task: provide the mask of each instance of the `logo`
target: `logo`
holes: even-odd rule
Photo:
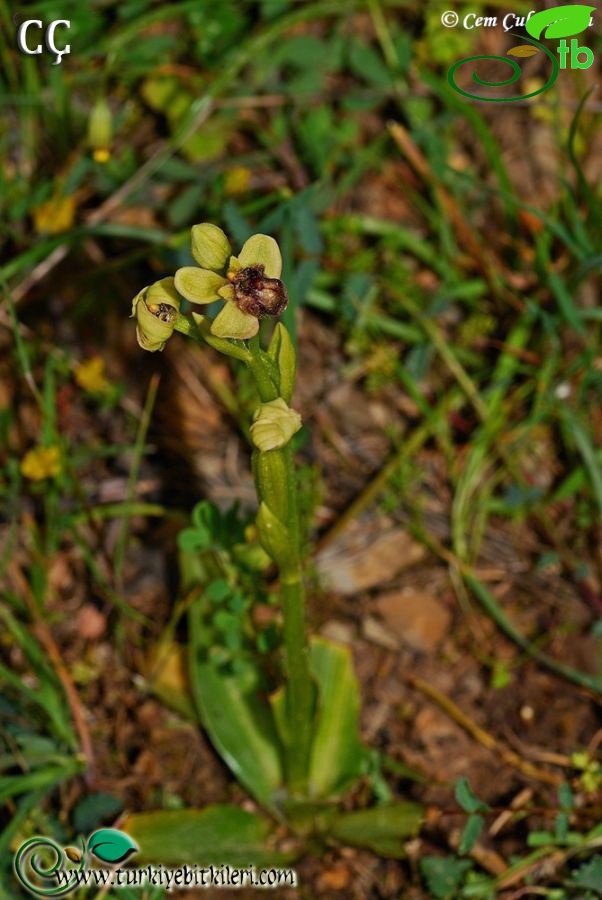
[[[52,65],[59,65],[62,61],[62,56],[70,54],[71,47],[68,43],[63,48],[56,47],[56,31],[59,26],[63,29],[70,29],[72,23],[68,20],[60,19],[51,21],[45,29],[43,21],[39,19],[27,19],[20,24],[17,34],[17,42],[21,52],[30,55],[42,54],[43,50],[40,40],[42,31],[44,30],[44,43],[47,50],[57,57]],[[37,37],[32,40],[39,40],[35,47],[31,47],[29,42],[30,38],[29,32],[32,27],[38,31]],[[13,18],[18,19],[18,15]]]
[[[35,896],[46,897],[56,897],[68,894],[82,883],[80,874],[90,867],[91,857],[95,857],[99,861],[113,865],[120,864],[139,849],[136,843],[125,833],[113,828],[104,828],[96,831],[88,838],[87,845],[82,838],[81,848],[69,847],[63,848],[55,840],[41,836],[36,836],[29,839],[20,847],[15,856],[14,865],[15,874],[22,886]]]
[[[530,15],[524,24],[530,37],[523,37],[528,43],[513,47],[506,57],[494,55],[471,56],[454,63],[449,70],[447,78],[450,85],[455,91],[468,98],[488,102],[509,102],[528,99],[546,91],[555,83],[560,72],[569,66],[573,69],[587,69],[594,63],[594,53],[590,48],[581,46],[575,36],[589,27],[595,7],[577,4],[561,6]],[[530,93],[507,97],[484,96],[466,91],[456,83],[455,76],[459,68],[467,63],[485,60],[495,60],[509,64],[513,72],[511,77],[497,82],[483,80],[475,69],[472,74],[472,81],[485,88],[498,88],[513,84],[521,77],[522,71],[517,62],[507,56],[523,58],[534,56],[541,51],[546,54],[553,68],[546,84]],[[458,14],[447,11],[441,21],[447,27],[452,27],[459,22]],[[542,37],[549,39],[563,38],[556,48],[556,54],[537,40]],[[465,23],[465,27],[474,27],[474,25]],[[566,37],[572,37],[569,45]]]

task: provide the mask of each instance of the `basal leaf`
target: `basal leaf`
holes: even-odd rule
[[[99,860],[113,864],[122,862],[129,856],[139,849],[135,841],[127,834],[119,830],[111,828],[106,828],[98,830],[91,835],[88,841],[87,849],[96,856]]]
[[[190,609],[189,665],[191,689],[200,720],[218,752],[245,788],[263,805],[271,806],[275,792],[282,786],[283,779],[280,744],[269,705],[261,702],[257,695],[245,688],[249,680],[221,671],[204,659],[202,610],[197,602]]]
[[[261,866],[275,865],[290,860],[290,856],[270,848],[271,825],[267,818],[232,805],[216,805],[202,809],[164,810],[134,814],[128,817],[125,824],[130,834],[134,836],[140,847],[140,858],[146,861],[168,865],[198,864],[203,865],[226,863],[236,866],[246,866],[250,864]]]
[[[318,685],[318,704],[314,736],[310,758],[309,781],[310,796],[314,798],[325,797],[340,793],[361,774],[364,758],[364,751],[359,739],[358,722],[360,700],[357,680],[355,676],[350,652],[348,648],[331,643],[323,639],[313,639],[310,649],[310,667]]]
[[[389,806],[385,806],[344,814],[335,819],[330,830],[331,835],[342,843],[370,849],[380,855],[399,859],[405,854],[404,841],[417,833],[423,819],[423,808],[419,804],[407,802]]]

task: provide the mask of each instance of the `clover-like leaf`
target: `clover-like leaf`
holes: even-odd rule
[[[122,862],[133,853],[139,850],[138,845],[125,833],[113,828],[104,828],[98,830],[92,834],[88,841],[88,850],[101,861],[114,864]]]
[[[529,57],[535,55],[540,51],[537,48],[531,45],[519,45],[507,51],[507,55],[519,57]]]
[[[549,39],[562,38],[578,34],[585,30],[589,25],[591,13],[595,11],[595,7],[578,4],[573,4],[554,7],[535,14],[526,23],[526,29],[529,34],[536,39],[540,37],[545,28],[544,37]]]

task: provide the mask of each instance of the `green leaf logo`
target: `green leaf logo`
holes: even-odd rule
[[[576,5],[564,5],[540,12],[532,16],[526,23],[526,31],[537,40],[545,29],[544,37],[549,39],[562,38],[578,34],[585,30],[589,25],[591,13],[595,11],[596,7],[574,4]]]
[[[98,830],[91,835],[88,842],[88,850],[101,861],[109,863],[119,863],[123,861],[131,854],[139,849],[136,843],[126,834],[116,829],[108,828]]]

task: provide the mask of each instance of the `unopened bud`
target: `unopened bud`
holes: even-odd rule
[[[110,157],[110,149],[112,137],[112,114],[107,100],[100,98],[91,110],[88,126],[88,140],[89,144],[92,149],[95,161],[100,162],[106,162]]]
[[[231,253],[231,248],[228,240],[222,229],[210,223],[202,223],[192,227],[191,236],[192,254],[199,266],[215,271],[222,270]]]

